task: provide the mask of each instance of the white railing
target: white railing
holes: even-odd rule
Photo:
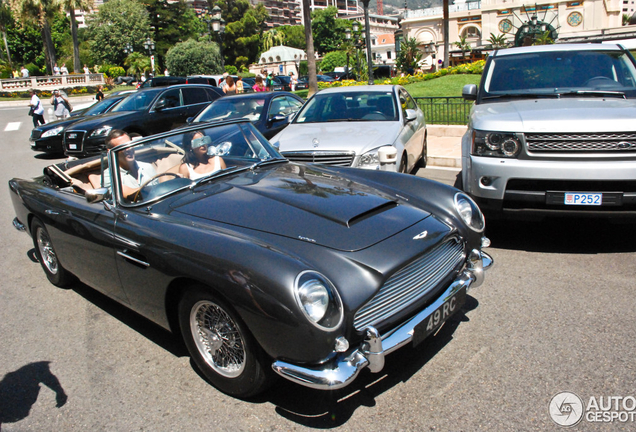
[[[80,74],[49,76],[36,76],[27,78],[7,79],[0,80],[0,91],[18,91],[32,89],[30,88],[43,90],[57,88],[65,88],[72,87],[101,85],[105,84],[103,73],[94,73],[92,74]]]
[[[416,10],[409,10],[406,15],[406,18],[417,18],[422,17],[443,15],[443,7],[434,7],[436,8],[431,8]],[[480,9],[481,7],[481,1],[471,2],[455,5],[449,5],[449,13]]]

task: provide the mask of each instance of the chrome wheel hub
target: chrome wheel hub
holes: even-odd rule
[[[57,259],[50,240],[44,230],[39,229],[37,235],[37,242],[39,251],[43,261],[43,263],[50,273],[56,274],[58,270],[58,264]]]

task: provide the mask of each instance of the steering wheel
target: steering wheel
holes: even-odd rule
[[[367,120],[383,120],[387,118],[381,111],[373,111],[366,114],[362,117],[362,119]]]
[[[133,197],[132,202],[135,203],[138,201],[141,196],[141,190],[146,187],[148,186],[148,184],[157,179],[163,176],[172,176],[176,178],[180,178],[182,177],[178,174],[170,172],[165,172],[156,175],[152,177],[143,183],[137,191]]]
[[[591,78],[586,81],[585,86],[596,84],[602,85],[605,84],[618,84],[614,79],[603,76],[596,76]]]

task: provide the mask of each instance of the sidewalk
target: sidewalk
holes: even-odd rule
[[[461,139],[466,131],[466,126],[444,125],[427,125],[428,135],[427,143],[428,147],[428,166],[444,167],[461,169]]]

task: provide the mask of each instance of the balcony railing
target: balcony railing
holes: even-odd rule
[[[436,7],[432,8],[423,9],[415,10],[411,10],[407,11],[406,18],[417,18],[422,17],[443,15],[443,7]],[[481,9],[481,1],[471,2],[455,5],[449,5],[449,13],[458,12]]]
[[[93,74],[80,74],[48,76],[35,76],[27,78],[7,79],[0,80],[0,91],[19,91],[31,89],[31,88],[44,90],[48,89],[87,86],[93,86],[105,84],[103,73],[95,73]]]
[[[467,125],[468,118],[473,102],[465,100],[461,97],[416,97],[415,99],[421,109],[424,111],[427,125],[428,124]]]

